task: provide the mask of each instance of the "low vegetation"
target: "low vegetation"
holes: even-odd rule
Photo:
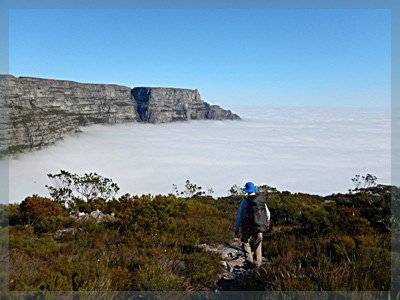
[[[82,177],[66,172],[49,176],[59,182],[49,188],[53,198],[45,198],[35,195],[28,197],[20,204],[1,205],[0,215],[10,220],[0,224],[3,229],[9,228],[9,290],[24,291],[49,290],[53,291],[136,290],[213,290],[217,288],[218,276],[223,270],[220,257],[212,253],[201,252],[199,245],[205,243],[213,245],[230,243],[234,238],[233,225],[238,206],[242,198],[237,188],[231,188],[231,196],[215,199],[187,181],[187,191],[155,196],[150,195],[134,196],[127,194],[117,198],[113,197],[118,186],[96,174],[86,174]],[[391,196],[397,200],[400,193],[397,187],[374,185],[364,188],[360,186],[346,194],[336,194],[326,197],[282,191],[266,186],[259,187],[267,196],[272,218],[270,231],[265,234],[264,255],[269,262],[240,279],[239,286],[243,290],[389,290],[391,282],[391,222],[398,223],[391,216]],[[65,179],[71,192],[59,183]],[[89,183],[97,185],[97,189],[90,189]],[[96,217],[100,212],[105,215],[102,219]],[[108,188],[102,189],[103,183]]]

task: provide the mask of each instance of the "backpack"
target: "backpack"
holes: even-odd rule
[[[249,230],[254,233],[257,232],[266,232],[268,227],[268,223],[266,209],[265,207],[266,201],[265,195],[259,194],[257,195],[251,195],[247,196],[246,200],[248,204],[246,214],[244,218],[244,224],[247,228]]]

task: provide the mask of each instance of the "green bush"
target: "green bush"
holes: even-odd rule
[[[133,196],[126,194],[117,199],[93,199],[89,201],[75,201],[78,211],[90,212],[96,208],[107,214],[115,213],[115,220],[99,222],[91,218],[76,221],[67,215],[67,209],[49,199],[36,196],[28,197],[19,205],[9,205],[10,290],[76,290],[83,291],[108,290],[216,290],[219,275],[222,271],[219,255],[199,251],[198,245],[202,243],[218,245],[231,243],[233,239],[233,226],[242,196],[238,195],[216,199],[209,196],[199,195],[183,198],[172,195],[151,195]],[[243,290],[388,290],[390,286],[390,253],[391,242],[389,222],[392,218],[390,211],[391,196],[386,188],[347,194],[338,194],[325,197],[277,191],[266,186],[267,203],[271,212],[271,229],[264,235],[263,254],[270,262],[259,269],[245,274],[236,283]],[[74,228],[62,238],[54,240],[53,236],[55,229]],[[0,214],[6,215],[5,208],[0,208]]]
[[[21,224],[23,218],[21,213],[20,206],[19,204],[10,204],[8,205],[9,217],[9,225],[12,226],[19,224]]]
[[[211,289],[216,286],[216,283],[218,276],[223,270],[221,263],[220,264],[221,259],[216,254],[197,252],[193,252],[195,253],[186,254],[183,259],[186,265],[185,272],[184,271],[185,277],[190,278],[190,282],[192,286],[199,290],[206,288]]]
[[[0,227],[5,227],[9,225],[9,207],[6,205],[0,204]]]
[[[57,230],[65,228],[70,227],[75,224],[75,219],[71,218],[72,217],[58,216],[47,216],[49,217],[45,217],[36,223],[34,227],[35,227],[36,232],[41,233],[49,232],[53,232]]]
[[[154,263],[141,268],[141,267],[133,271],[132,278],[132,290],[149,291],[174,291],[185,290],[185,278],[181,276],[175,274],[171,272],[171,269],[158,263]]]
[[[330,243],[328,247],[328,251],[333,255],[340,258],[345,257],[349,258],[349,255],[352,255],[356,248],[356,244],[353,238],[349,236],[345,235],[341,236],[336,236],[332,238]]]
[[[97,199],[107,200],[113,198],[119,189],[118,185],[111,180],[96,173],[86,173],[82,175],[74,174],[64,170],[62,170],[57,174],[46,174],[53,183],[53,185],[46,185],[53,200],[65,207],[76,209],[76,204],[75,202],[80,200],[89,203]]]
[[[23,224],[33,225],[37,225],[47,217],[55,217],[65,215],[63,208],[60,204],[56,203],[51,200],[47,198],[41,197],[34,195],[35,196],[27,197],[20,205],[20,210],[21,220]]]

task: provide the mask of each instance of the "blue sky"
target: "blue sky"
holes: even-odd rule
[[[81,82],[112,83],[130,86],[155,86],[197,88],[206,101],[223,105],[310,106],[390,106],[390,14],[388,10],[275,10],[225,9],[211,10],[203,9],[81,10],[41,10],[11,10],[10,15],[9,55],[10,73],[16,76],[28,76],[72,80]]]

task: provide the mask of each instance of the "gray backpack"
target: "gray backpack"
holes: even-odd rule
[[[267,218],[266,207],[265,209],[266,200],[265,196],[261,194],[257,194],[255,195],[251,195],[247,196],[246,200],[248,204],[246,214],[244,218],[244,225],[247,229],[253,233],[260,232],[267,232],[267,222],[268,224]]]

